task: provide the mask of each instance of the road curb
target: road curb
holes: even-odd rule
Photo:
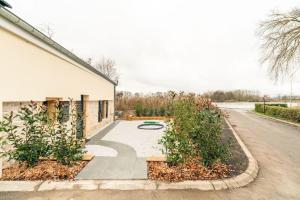
[[[147,180],[87,180],[65,181],[0,181],[0,192],[33,191],[46,191],[69,190],[101,190],[105,189],[116,190],[170,190],[193,189],[205,191],[219,190],[232,189],[242,187],[247,185],[252,182],[256,178],[259,169],[258,164],[250,152],[240,138],[227,119],[225,120],[229,127],[232,131],[236,139],[245,153],[248,159],[248,166],[245,172],[235,177],[219,180],[210,180],[188,181],[177,182],[169,183],[157,181]]]

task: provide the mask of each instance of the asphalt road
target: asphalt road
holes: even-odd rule
[[[286,200],[293,199],[300,199],[300,128],[266,119],[260,117],[252,113],[241,110],[227,110],[229,115],[229,119],[246,145],[258,161],[260,169],[257,179],[252,183],[246,187],[232,190],[203,192],[204,191],[187,190],[151,191],[119,191],[107,190],[84,192],[86,191],[60,191],[46,192],[24,193],[0,193],[0,199],[30,199],[34,200],[45,199],[108,199],[112,200],[133,199],[141,199],[145,200],[152,199],[170,199],[174,200],[179,199],[205,199],[209,200],[220,199],[240,200],[253,199],[265,200],[274,199],[282,199]]]

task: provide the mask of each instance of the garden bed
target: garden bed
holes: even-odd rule
[[[74,165],[70,166],[63,165],[57,162],[58,161],[48,160],[43,160],[45,161],[40,161],[38,164],[33,167],[29,167],[25,164],[20,164],[16,163],[5,169],[3,169],[3,174],[1,179],[0,177],[0,180],[8,180],[13,181],[20,180],[25,181],[48,180],[74,180],[75,176],[85,167],[88,162],[89,161],[77,161]]]
[[[156,180],[170,182],[174,182],[188,180],[212,180],[228,178],[236,176],[242,173],[246,170],[248,165],[248,161],[247,157],[232,133],[232,131],[225,122],[223,122],[222,137],[222,141],[226,143],[226,142],[230,141],[230,151],[231,155],[227,162],[223,163],[216,163],[210,167],[206,167],[201,164],[201,158],[196,158],[187,163],[174,166],[170,166],[164,161],[148,161],[148,178],[151,180]]]

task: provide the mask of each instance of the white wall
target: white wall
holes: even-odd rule
[[[114,100],[114,85],[98,75],[92,72],[43,43],[24,31],[11,24],[0,17],[0,101],[43,101],[47,97],[59,97],[64,99],[71,98],[75,100],[80,100],[80,94],[89,95],[89,100]]]

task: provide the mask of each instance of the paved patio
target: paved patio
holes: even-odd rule
[[[150,156],[161,156],[162,154],[161,150],[162,146],[157,143],[162,136],[165,128],[158,130],[142,130],[136,127],[144,121],[118,121],[100,132],[96,135],[87,143],[86,148],[87,150],[95,155],[95,158],[77,175],[76,179],[130,179],[147,179],[147,167],[146,158]]]

